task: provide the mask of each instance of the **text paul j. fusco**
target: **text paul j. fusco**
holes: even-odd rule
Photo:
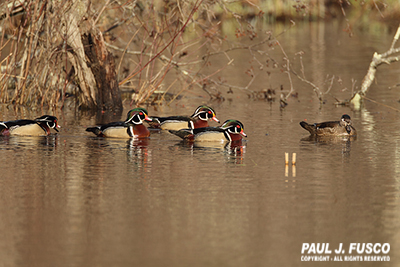
[[[351,243],[347,246],[340,242],[337,247],[331,248],[329,243],[303,243],[301,251],[301,261],[390,261],[390,257],[388,254],[390,251],[390,243]]]

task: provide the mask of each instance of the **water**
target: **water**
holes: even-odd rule
[[[400,235],[399,197],[400,187],[399,173],[400,168],[398,112],[368,100],[360,110],[350,107],[335,107],[333,98],[327,96],[325,105],[320,106],[311,88],[293,78],[298,97],[289,99],[289,105],[281,111],[278,100],[271,104],[263,100],[254,100],[241,93],[230,95],[222,102],[209,102],[221,121],[232,118],[243,121],[248,139],[239,147],[210,146],[192,146],[181,142],[178,137],[165,132],[153,132],[149,140],[139,141],[98,138],[84,131],[85,127],[114,120],[124,119],[129,106],[121,114],[90,115],[68,110],[56,112],[62,127],[59,134],[46,137],[0,137],[0,233],[0,266],[301,266],[301,250],[303,243],[329,243],[332,250],[342,244],[347,251],[350,243],[390,243],[390,261],[386,266],[399,266],[398,256]],[[324,45],[318,53],[310,52],[318,61],[310,71],[310,79],[323,81],[325,73],[340,75],[348,85],[351,78],[362,79],[374,51],[384,51],[391,44],[391,35],[361,35],[344,47],[338,40],[348,40],[342,34],[326,26],[324,33],[306,47],[311,38],[300,38],[317,32],[304,26],[293,37],[297,44],[286,52]],[[298,125],[300,121],[318,122],[339,119],[343,113],[349,114],[358,133],[356,140],[309,140],[307,132]],[[368,98],[399,109],[397,90],[386,88],[399,82],[396,65],[378,70],[379,83],[368,92]],[[207,98],[190,97],[159,108],[148,107],[150,115],[191,114],[196,107],[205,102]],[[41,116],[42,112],[15,112],[2,106],[0,116],[2,120]],[[297,154],[297,165],[285,167],[284,152]],[[332,94],[345,99],[350,93],[334,87]],[[352,262],[351,266],[377,266],[375,262]],[[261,89],[265,87],[265,80],[260,79],[255,86]],[[304,266],[316,266],[308,261]]]

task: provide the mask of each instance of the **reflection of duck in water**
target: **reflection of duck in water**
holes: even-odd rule
[[[242,140],[238,141],[235,141],[231,142],[226,145],[225,150],[227,152],[228,158],[231,161],[236,164],[243,164],[246,145],[244,141],[242,145]]]
[[[339,121],[332,121],[319,123],[309,124],[304,121],[300,122],[300,125],[309,132],[313,136],[323,137],[328,136],[356,136],[357,134],[355,129],[352,125],[351,119],[349,115],[344,114]]]
[[[147,110],[143,108],[135,108],[128,112],[126,121],[122,122],[112,122],[108,124],[99,126],[91,127],[87,128],[86,131],[91,132],[100,137],[106,137],[129,138],[142,138],[149,137],[150,133],[146,126],[142,124],[144,120],[148,121],[152,120],[148,116]]]
[[[211,119],[219,123],[219,121],[216,117],[215,113],[213,109],[207,106],[199,106],[194,112],[191,116],[180,116],[158,117],[151,117],[152,121],[147,123],[151,126],[149,127],[153,128],[167,130],[193,129],[198,128],[209,127],[208,120]]]
[[[11,148],[9,149],[14,149],[16,148],[21,149],[25,149],[30,147],[34,148],[34,150],[38,151],[42,151],[42,149],[46,149],[46,151],[53,151],[59,144],[59,135],[55,134],[50,134],[52,135],[32,136],[24,136],[24,138],[15,138],[13,135],[9,136],[1,136],[0,134],[0,145],[5,144]]]
[[[45,115],[40,117],[33,120],[26,119],[3,122],[0,122],[0,135],[7,135],[30,136],[46,136],[51,134],[50,129],[53,129],[58,132],[57,128],[61,128],[60,127],[57,122],[57,118],[55,116]]]
[[[352,140],[353,141],[357,140],[357,136],[319,136],[311,135],[309,136],[301,139],[302,144],[305,145],[309,144],[314,145],[321,148],[325,148],[330,150],[334,149],[341,148],[341,152],[343,156],[350,156]]]
[[[149,143],[149,139],[148,138],[136,139],[132,138],[128,141],[127,152],[128,160],[135,165],[135,168],[140,169],[148,168],[150,165],[152,161],[151,157],[152,153],[149,153],[149,149],[148,147]]]
[[[209,127],[193,129],[183,129],[178,131],[170,130],[170,132],[178,136],[187,141],[195,141],[197,142],[202,141],[202,142],[206,141],[213,142],[211,141],[218,142],[224,142],[241,141],[242,137],[248,137],[244,132],[244,128],[243,124],[239,121],[235,120],[227,120],[219,127]]]
[[[353,141],[357,139],[357,136],[341,135],[343,136],[321,136],[311,135],[301,139],[301,141],[308,141],[317,142],[321,144],[325,143],[330,144],[347,142],[349,141]]]
[[[229,154],[233,154],[242,153],[244,148],[246,147],[246,142],[245,140],[241,140],[228,142],[222,142],[218,141],[214,142],[213,141],[203,142],[191,142],[186,140],[182,140],[179,145],[183,146],[190,147],[193,149],[204,149],[216,151],[218,150],[227,152]]]
[[[246,140],[240,140],[228,142],[224,142],[218,141],[214,142],[210,141],[206,142],[193,142],[185,140],[181,140],[181,141],[173,147],[184,148],[185,151],[189,150],[192,153],[197,153],[201,158],[204,153],[215,156],[218,161],[221,159],[218,155],[223,154],[228,162],[236,164],[243,164],[246,147]]]

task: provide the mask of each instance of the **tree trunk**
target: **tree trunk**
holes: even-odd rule
[[[100,31],[95,27],[92,19],[87,14],[87,9],[89,4],[89,0],[83,1],[75,0],[72,5],[66,11],[66,40],[68,48],[68,57],[72,64],[78,77],[79,85],[82,94],[80,97],[80,108],[85,109],[118,110],[122,109],[122,102],[117,80],[114,60],[112,54],[106,49],[103,37]],[[86,30],[84,26],[88,26]]]
[[[96,100],[98,107],[103,110],[118,109],[122,109],[122,105],[121,94],[118,85],[114,59],[113,55],[106,49],[103,37],[101,32],[95,29],[97,32],[93,34],[89,33],[82,36],[82,40],[86,57],[96,82],[97,87],[97,96]]]

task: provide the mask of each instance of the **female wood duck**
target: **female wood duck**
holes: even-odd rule
[[[300,125],[305,129],[310,132],[311,135],[320,136],[354,136],[357,134],[355,128],[350,124],[352,124],[350,116],[344,113],[340,121],[332,121],[319,123],[309,124],[304,121],[300,122]]]
[[[135,108],[128,112],[126,121],[122,122],[112,122],[105,125],[98,126],[92,127],[87,128],[86,131],[91,132],[100,137],[105,137],[128,138],[142,138],[149,137],[150,133],[146,126],[143,125],[143,121],[152,121],[148,116],[147,110],[143,108]]]
[[[51,134],[50,129],[53,129],[58,132],[57,128],[61,128],[57,123],[57,119],[55,116],[45,115],[40,117],[33,120],[26,119],[3,122],[0,122],[0,135],[7,135],[30,136],[46,136]]]
[[[176,131],[172,130],[168,131],[180,137],[185,140],[190,141],[214,141],[225,142],[238,141],[242,140],[242,136],[247,138],[247,136],[244,132],[244,128],[243,124],[239,121],[235,120],[227,120],[219,127],[209,127],[193,129],[184,129]]]
[[[209,127],[208,120],[211,119],[219,123],[219,121],[216,117],[215,112],[212,108],[203,105],[198,107],[190,117],[186,116],[180,116],[158,117],[152,117],[152,122],[149,124],[151,128],[154,128],[166,130],[195,129],[198,128]]]

